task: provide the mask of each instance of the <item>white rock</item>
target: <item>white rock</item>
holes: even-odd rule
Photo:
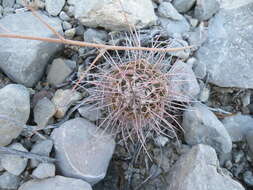
[[[154,12],[154,8],[152,4],[151,0],[121,0],[122,4],[121,7],[120,1],[116,0],[81,0],[73,2],[75,5],[75,17],[83,24],[90,27],[103,27],[110,30],[122,30],[129,29],[128,23],[131,25],[136,25],[138,28],[147,26],[152,25],[156,22],[156,16]],[[124,15],[124,10],[126,15],[128,22],[127,22]]]
[[[4,172],[1,176],[0,174],[0,189],[3,190],[15,190],[17,189],[19,185],[21,180],[19,176],[14,175],[8,172]]]
[[[47,178],[55,176],[55,166],[54,164],[46,163],[43,163],[39,164],[37,168],[33,171],[32,176],[36,178],[41,179]]]
[[[184,13],[190,10],[193,6],[196,1],[197,0],[173,0],[173,4],[176,9],[181,13],[181,12]]]
[[[183,18],[183,16],[177,12],[177,11],[173,6],[171,3],[167,2],[163,2],[159,5],[158,10],[158,12],[160,16],[167,18],[169,18],[175,20],[182,20]]]

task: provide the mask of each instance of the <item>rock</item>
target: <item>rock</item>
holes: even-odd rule
[[[214,149],[209,146],[200,144],[193,147],[190,151],[183,155],[179,159],[176,163],[171,169],[167,178],[168,185],[167,190],[224,190],[228,189],[239,190],[244,190],[243,186],[228,176],[217,173],[218,165],[218,159]]]
[[[64,82],[67,77],[72,73],[76,66],[76,65],[75,61],[59,58],[55,59],[54,59],[48,73],[47,78],[47,82],[52,85],[55,86],[56,86]]]
[[[40,128],[41,127],[45,127],[50,119],[53,117],[56,112],[56,110],[55,106],[48,98],[44,97],[44,98],[38,101],[34,108],[34,120]]]
[[[253,41],[252,37],[253,33],[253,14],[252,16],[253,5],[253,1],[246,1],[234,0],[232,4],[228,4],[227,7],[223,7],[216,16],[209,21],[208,40],[197,52],[197,57],[199,61],[199,64],[205,64],[207,68],[207,72],[209,73],[209,77],[208,81],[218,86],[225,87],[253,88],[253,67],[251,60],[253,59],[253,53],[249,50],[253,48]]]
[[[167,137],[163,136],[159,136],[155,138],[155,144],[159,147],[164,147],[165,146],[168,141],[169,143],[169,139]]]
[[[155,24],[157,18],[154,12],[154,8],[151,0],[125,0],[121,1],[123,5],[117,0],[106,0],[102,1],[98,0],[80,0],[73,2],[75,5],[75,17],[84,25],[90,27],[103,27],[109,30],[122,30],[129,29],[129,24],[134,25],[138,28],[149,26]],[[129,21],[126,23],[125,15]]]
[[[56,163],[61,173],[65,176],[77,178],[82,179],[92,184],[96,183],[105,177],[107,168],[113,153],[115,145],[115,143],[111,136],[105,133],[101,134],[101,129],[99,129],[93,124],[84,119],[80,118],[76,118],[68,121],[63,124],[58,128],[54,130],[51,137],[54,140],[57,163]]]
[[[158,13],[160,16],[174,20],[182,20],[183,18],[183,16],[177,12],[177,11],[173,6],[171,3],[167,2],[163,2],[159,5],[158,9]]]
[[[190,30],[190,26],[186,19],[184,18],[181,20],[177,20],[179,21],[163,18],[159,18],[159,20],[161,24],[161,25],[167,33],[168,35],[172,36],[176,34],[183,34],[189,31]]]
[[[222,121],[222,122],[229,134],[233,142],[235,142],[244,141],[245,139],[246,134],[251,130],[253,130],[253,119],[252,117],[247,115],[243,115],[239,113],[239,114],[234,115],[229,117],[225,117]]]
[[[13,39],[5,38],[0,38],[0,69],[14,81],[18,83],[22,83],[28,87],[31,87],[40,79],[49,60],[55,53],[61,50],[63,46],[60,44],[44,42],[40,41],[28,40]],[[0,24],[4,26],[8,26],[8,28],[11,32],[23,35],[27,35],[43,37],[50,37],[54,36],[51,31],[46,28],[45,27],[31,12],[25,12],[21,13],[13,14],[6,16],[0,20]],[[52,18],[45,15],[38,11],[37,14],[45,20],[51,26],[57,31],[61,32],[61,25],[60,20],[56,18]]]
[[[181,61],[177,61],[173,66],[170,72],[171,72],[171,76],[169,79],[171,82],[170,92],[171,94],[171,99],[179,101],[183,101],[188,102],[192,99],[194,99],[199,94],[200,90],[200,88],[191,67],[185,63]]]
[[[71,89],[64,90],[60,89],[56,91],[54,96],[52,100],[56,107],[57,113],[56,111],[55,117],[58,118],[63,118],[65,114],[71,105],[82,98],[81,94],[79,92],[70,90]]]
[[[61,11],[63,7],[65,4],[65,0],[45,0],[46,9],[49,14],[53,16],[57,16]]]
[[[244,171],[243,177],[243,181],[248,185],[252,187],[253,187],[253,173],[250,171],[246,171],[245,173]]]
[[[28,90],[23,86],[22,85],[10,84],[1,89],[0,90],[0,146],[4,146],[9,144],[14,138],[18,137],[22,130],[23,130],[23,126],[27,121],[29,117],[30,111],[30,99]]]
[[[15,0],[3,0],[2,2],[2,6],[5,8],[6,7],[13,7],[15,3]]]
[[[97,121],[97,120],[102,118],[102,114],[100,110],[101,109],[98,109],[93,106],[92,106],[86,105],[88,106],[83,106],[78,109],[78,111],[82,117],[83,117],[91,121]]]
[[[253,130],[249,131],[248,130],[246,137],[247,143],[252,154],[252,159],[253,157]]]
[[[67,12],[61,11],[59,15],[60,19],[64,21],[70,21],[70,17],[65,13]]]
[[[207,41],[208,37],[208,27],[205,27],[204,24],[201,23],[198,27],[193,30],[194,31],[188,32],[189,37],[187,38],[190,44],[190,45],[195,46],[200,46],[202,45]]]
[[[185,141],[189,144],[191,145],[200,144],[200,143],[209,145],[213,147],[218,153],[228,153],[231,151],[232,147],[232,142],[230,137],[228,133],[223,125],[212,112],[208,110],[208,107],[202,104],[196,103],[185,111],[183,115],[183,121],[182,126],[184,130]]]
[[[55,176],[55,166],[54,164],[46,163],[42,163],[40,164],[39,164],[37,168],[33,171],[32,176],[39,179],[42,179]]]
[[[2,6],[0,4],[0,18],[1,18],[3,14],[3,10],[4,11]]]
[[[21,185],[21,187],[17,190],[67,190],[71,189],[72,190],[92,190],[91,186],[86,182],[82,180],[60,176],[56,176],[56,177],[40,180],[31,180]]]
[[[4,154],[1,159],[1,163],[4,169],[8,171],[10,173],[14,175],[20,175],[25,169],[26,168],[28,159],[27,158],[23,158],[19,156],[7,154]],[[11,145],[10,144],[9,148],[25,152],[29,152],[22,146],[23,145],[19,143],[15,143]]]
[[[44,140],[40,142],[39,142],[34,145],[33,146],[31,150],[31,153],[35,153],[43,156],[49,156],[51,151],[52,151],[53,144],[52,140]],[[37,160],[33,160],[32,158],[31,163],[31,167],[34,168],[38,166],[39,164],[39,163]]]
[[[108,35],[106,31],[102,30],[92,29],[91,28],[87,29],[84,33],[84,40],[85,42],[98,43],[105,43],[103,42],[107,41],[108,37]]]
[[[193,6],[196,1],[197,0],[175,0],[172,2],[174,7],[181,13],[184,13],[190,10]]]
[[[186,41],[178,39],[174,39],[170,41],[170,48],[177,48],[184,47],[188,46],[188,43]],[[182,51],[171,52],[170,54],[179,58],[185,59],[184,60],[188,58],[190,54],[190,49],[186,49]]]
[[[72,25],[68,22],[64,21],[62,24],[63,30],[67,30],[72,28]]]
[[[197,1],[194,12],[195,17],[200,20],[207,20],[211,18],[217,11],[218,13],[218,11],[220,7],[219,0],[197,0]]]
[[[17,176],[7,172],[5,172],[1,175],[0,176],[0,189],[7,190],[15,190],[17,189],[19,185],[21,180],[20,181],[20,177]]]
[[[67,39],[71,39],[75,36],[76,32],[76,28],[72,28],[67,30],[64,32],[64,34]]]

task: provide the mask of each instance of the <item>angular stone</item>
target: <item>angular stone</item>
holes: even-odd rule
[[[15,3],[15,0],[3,0],[2,5],[4,8],[7,7],[13,7]]]
[[[30,96],[28,90],[23,86],[22,85],[10,84],[1,89],[0,90],[0,146],[4,146],[9,144],[14,138],[18,137],[21,132],[29,117],[30,111]]]
[[[31,40],[12,39],[6,38],[0,38],[0,67],[4,72],[7,75],[14,81],[23,84],[28,87],[32,87],[41,77],[48,62],[51,57],[63,47],[61,44],[51,43],[39,41]],[[0,20],[0,24],[7,27],[12,33],[42,37],[52,37],[54,36],[51,31],[46,28],[31,12],[23,12],[21,13],[13,14],[6,16]],[[49,17],[45,15],[38,11],[37,14],[45,20],[49,25],[53,27],[56,31],[61,32],[61,26],[60,19],[54,18]]]
[[[163,2],[159,5],[158,10],[158,12],[160,16],[174,20],[182,20],[183,18],[183,16],[177,12],[177,11],[173,6],[171,3],[167,2]]]
[[[44,97],[44,98],[38,101],[34,108],[34,120],[40,128],[41,127],[45,127],[50,119],[53,117],[56,112],[56,110],[55,106],[48,98]]]
[[[60,89],[56,91],[54,96],[52,100],[56,107],[56,112],[55,117],[59,118],[63,118],[65,114],[71,105],[82,98],[81,94],[79,92],[75,91],[73,91],[70,89],[64,90]]]
[[[17,190],[92,190],[91,186],[86,182],[82,180],[60,176],[56,176],[56,177],[40,180],[31,180],[21,185],[21,187]]]
[[[244,190],[243,186],[239,183],[231,178],[231,177],[217,172],[218,168],[218,159],[214,149],[209,146],[200,144],[195,146],[188,152],[180,157],[176,163],[171,169],[171,171],[167,177],[168,186],[167,190],[227,190],[231,189],[236,190]]]
[[[239,114],[228,117],[225,117],[222,121],[223,124],[231,137],[231,138],[233,142],[237,142],[244,141],[245,139],[245,137],[250,130],[253,130],[253,119],[252,117],[247,115],[243,115],[239,113]]]
[[[108,38],[108,35],[106,31],[102,30],[99,30],[90,28],[88,29],[84,32],[84,41],[94,43],[104,43],[104,40],[105,42]]]
[[[49,14],[53,16],[57,16],[61,11],[63,7],[65,4],[65,0],[45,0],[46,9]]]
[[[184,13],[190,10],[193,6],[196,1],[197,0],[175,0],[172,2],[174,6],[180,13]]]
[[[82,179],[92,184],[96,183],[105,177],[108,165],[112,156],[115,147],[115,143],[112,137],[104,132],[102,135],[102,130],[97,128],[95,125],[82,118],[77,118],[68,121],[63,124],[58,128],[54,130],[51,137],[54,140],[56,156],[58,162],[56,163],[61,173],[65,176],[77,178]]]
[[[7,154],[3,155],[1,159],[1,163],[4,169],[8,171],[10,173],[14,175],[20,175],[25,169],[27,165],[28,160],[27,158],[23,158],[19,156],[15,155],[14,155]],[[29,152],[19,143],[17,143],[10,145],[9,148],[25,152]]]
[[[102,117],[102,114],[100,110],[95,108],[96,107],[92,106],[86,105],[88,106],[83,106],[78,109],[78,111],[81,115],[83,117],[91,121],[96,121]]]
[[[21,180],[19,176],[14,175],[8,172],[4,172],[1,176],[0,174],[0,189],[5,190],[15,190],[17,189],[19,185]]]
[[[37,168],[33,171],[32,176],[39,179],[42,179],[55,176],[55,166],[54,164],[46,163],[42,163],[40,164],[39,164]]]
[[[60,58],[56,58],[58,59],[54,59],[48,73],[47,78],[48,83],[54,86],[58,85],[64,82],[64,81],[73,71],[76,65],[77,64],[73,61]]]
[[[184,129],[184,133],[185,139],[188,144],[193,145],[200,144],[200,143],[209,145],[215,149],[218,153],[228,153],[231,151],[232,147],[232,142],[230,137],[228,133],[223,125],[211,111],[206,106],[202,104],[196,103],[185,111],[183,115],[183,121],[182,126]]]
[[[129,24],[134,25],[138,28],[147,26],[155,24],[157,18],[154,12],[154,8],[151,0],[122,0],[121,3],[117,0],[80,0],[73,2],[75,5],[75,17],[84,25],[91,27],[103,27],[110,30],[122,30],[129,29]],[[125,15],[129,21],[126,23]]]
[[[252,13],[253,9],[253,1],[248,1],[234,0],[233,3],[227,3],[226,5],[222,5],[222,8],[216,16],[209,21],[208,38],[207,42],[197,51],[197,57],[199,61],[199,64],[205,64],[209,74],[208,81],[218,86],[225,87],[253,88],[253,63],[252,65],[253,55],[251,50],[253,47],[253,17]]]

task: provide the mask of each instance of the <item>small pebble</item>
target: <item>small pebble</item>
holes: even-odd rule
[[[65,13],[67,12],[61,11],[59,15],[60,19],[64,21],[69,21],[70,19],[70,17]]]
[[[1,176],[0,174],[0,189],[3,190],[17,190],[21,180],[19,176],[14,175],[8,172],[4,172]]]
[[[50,163],[43,163],[39,164],[37,168],[33,171],[32,175],[34,178],[43,179],[50,177],[56,176],[55,175],[55,165]]]
[[[244,182],[248,185],[252,187],[253,187],[253,173],[250,171],[246,171],[245,173],[244,171],[243,178]]]
[[[73,28],[66,30],[64,33],[66,38],[70,39],[74,37],[76,33],[76,29],[74,28]]]

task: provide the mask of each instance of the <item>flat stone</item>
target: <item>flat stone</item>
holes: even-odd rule
[[[161,18],[163,17],[159,18],[159,20],[161,24],[161,25],[167,33],[168,35],[173,36],[176,34],[180,34],[181,35],[188,32],[190,30],[190,26],[186,19],[185,20],[184,16],[182,20],[173,20],[165,18]]]
[[[17,189],[19,185],[21,180],[19,176],[14,175],[8,172],[4,172],[1,176],[0,174],[0,189],[5,190],[17,190]]]
[[[79,179],[69,178],[61,176],[58,176],[50,178],[41,180],[31,180],[21,185],[21,187],[17,190],[71,190],[92,190],[91,186],[86,182],[82,180]]]
[[[198,50],[196,54],[200,64],[205,64],[209,74],[208,81],[218,86],[225,87],[253,88],[253,63],[252,65],[253,55],[251,50],[253,47],[253,17],[252,13],[253,9],[253,1],[248,1],[235,0],[231,3],[223,5],[219,12],[209,21],[208,38],[207,42]]]
[[[48,98],[44,97],[44,98],[38,101],[34,108],[34,120],[40,128],[41,127],[45,127],[49,121],[54,115],[56,113],[56,109],[55,106]]]
[[[218,13],[218,11],[220,7],[219,0],[197,0],[194,12],[194,16],[201,21],[210,19],[217,11]]]
[[[56,91],[54,96],[52,100],[56,107],[56,111],[57,109],[55,116],[57,118],[63,118],[65,114],[71,105],[81,99],[82,97],[80,93],[76,91],[74,91],[70,89],[64,90],[60,89]]]
[[[32,176],[36,178],[41,179],[47,178],[55,176],[55,165],[50,163],[42,163],[40,164],[39,164],[37,168],[33,171]]]
[[[4,154],[1,159],[1,161],[2,167],[10,173],[14,175],[20,175],[25,169],[27,165],[28,160],[27,158],[23,158],[19,156],[8,154]],[[25,152],[29,152],[22,146],[23,145],[19,143],[15,143],[11,145],[10,144],[9,148]]]
[[[184,13],[190,10],[193,6],[196,1],[197,0],[175,0],[172,2],[174,6],[180,13]]]
[[[222,122],[229,134],[233,142],[237,142],[244,141],[247,134],[250,130],[253,130],[253,119],[251,116],[247,115],[243,115],[239,113],[239,114],[234,115],[229,117],[225,117],[222,121]]]
[[[0,146],[4,146],[10,144],[13,139],[19,136],[19,135],[23,129],[23,125],[25,125],[29,117],[30,111],[30,96],[28,90],[23,86],[22,85],[10,84],[1,89],[0,90]]]
[[[202,143],[203,144],[209,145],[215,149],[218,153],[228,153],[231,151],[232,147],[232,142],[230,137],[228,133],[223,125],[213,113],[209,110],[208,111],[208,107],[204,105],[199,103],[195,103],[194,105],[190,107],[184,112],[183,117],[183,121],[182,126],[184,130],[184,134],[185,140],[189,145],[194,145]]]
[[[91,27],[103,27],[110,30],[124,30],[129,29],[129,24],[137,27],[138,28],[149,26],[155,24],[157,18],[155,14],[153,5],[151,0],[125,0],[121,1],[122,7],[118,0],[81,0],[73,2],[75,7],[75,16],[83,25]],[[129,21],[126,22],[125,15]]]
[[[83,106],[78,109],[78,111],[81,115],[83,117],[91,121],[96,121],[102,117],[102,114],[100,110],[93,106],[86,105],[88,106]]]
[[[171,72],[171,76],[169,76],[170,84],[170,94],[171,94],[170,98],[174,100],[186,102],[188,102],[195,98],[196,98],[200,91],[200,88],[196,78],[193,71],[192,70],[191,66],[190,66],[185,63],[181,61],[177,61],[173,66],[170,72]]]
[[[55,86],[56,86],[64,82],[67,77],[72,73],[76,66],[76,65],[75,61],[59,58],[55,59],[54,59],[51,66],[50,67],[47,77],[47,82],[52,85]]]
[[[217,172],[218,168],[218,159],[215,151],[211,146],[200,144],[195,146],[189,151],[181,156],[174,166],[171,169],[167,177],[167,181],[168,185],[167,190],[226,190],[230,189],[237,190],[244,190],[243,186],[239,183],[231,178],[231,177]]]
[[[59,161],[56,163],[59,170],[64,176],[72,177],[82,179],[88,182],[93,185],[104,178],[111,158],[114,151],[115,143],[112,137],[103,131],[103,135],[101,129],[99,129],[93,124],[84,119],[80,118],[76,118],[68,121],[63,124],[58,128],[54,130],[51,136],[54,141],[55,146],[56,158]]]
[[[28,87],[32,87],[42,76],[45,68],[49,61],[49,59],[64,47],[60,44],[31,40],[12,39],[6,38],[0,38],[0,69],[2,69],[5,74],[15,82],[23,84]],[[11,14],[0,20],[0,24],[7,27],[13,33],[23,35],[27,35],[43,37],[52,37],[54,36],[51,31],[46,28],[31,12],[21,12],[23,13]],[[38,11],[37,14],[58,32],[62,32],[61,26],[60,19],[54,18],[49,17],[45,15]]]
[[[65,0],[45,0],[46,9],[49,14],[53,16],[57,16],[61,11],[63,7],[65,4]]]

